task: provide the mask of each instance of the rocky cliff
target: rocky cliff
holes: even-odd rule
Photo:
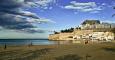
[[[79,35],[88,34],[94,32],[91,30],[75,30],[71,33],[65,33],[53,34],[49,35],[49,40],[75,40],[73,39],[75,35]]]
[[[65,33],[53,34],[49,35],[49,40],[98,40],[99,42],[99,40],[103,41],[104,40],[109,41],[110,40],[114,40],[114,33],[110,32],[96,32],[92,30],[74,30],[73,32],[69,33]]]

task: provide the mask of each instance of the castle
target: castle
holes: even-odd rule
[[[67,32],[61,33],[61,32],[57,34],[53,34],[49,35],[49,40],[57,40],[61,41],[59,40],[67,41],[71,41],[72,39],[73,43],[79,43],[77,42],[81,43],[79,42],[87,40],[90,41],[95,41],[100,42],[98,41],[103,42],[101,41],[109,42],[114,40],[114,33],[110,31],[111,29],[115,28],[115,24],[113,23],[100,23],[100,21],[98,20],[86,20],[81,24],[80,29],[74,29],[74,31],[72,32]]]

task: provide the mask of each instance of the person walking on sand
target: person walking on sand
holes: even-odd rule
[[[6,43],[4,46],[4,49],[8,48],[7,47]]]

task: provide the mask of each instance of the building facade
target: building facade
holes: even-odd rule
[[[81,29],[90,29],[103,28],[115,28],[115,24],[113,23],[102,23],[100,24],[95,24],[91,25],[89,24],[81,25]]]

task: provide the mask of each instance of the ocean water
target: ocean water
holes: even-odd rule
[[[35,40],[37,39],[33,40],[35,39],[29,40],[25,40],[21,39],[23,40],[19,39],[15,39],[11,40],[10,38],[10,40],[6,39],[7,40],[4,39],[2,40],[0,40],[0,45],[6,45],[4,44],[9,45],[30,45],[28,44],[36,45],[47,45],[56,44],[56,42],[54,41],[50,41],[47,39],[41,39]]]

